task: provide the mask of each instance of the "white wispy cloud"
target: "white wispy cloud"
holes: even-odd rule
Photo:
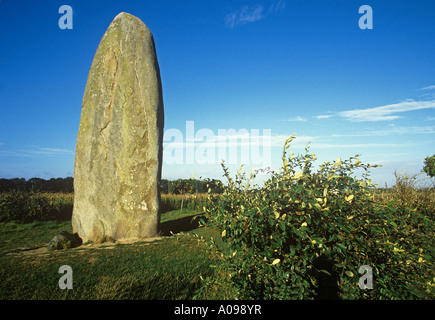
[[[281,121],[296,122],[302,122],[307,121],[307,119],[300,116],[294,116],[296,117],[292,117],[285,119],[279,120]]]
[[[231,28],[236,27],[234,26],[242,25],[260,20],[264,18],[264,9],[262,5],[247,5],[238,10],[230,13],[226,15],[225,20],[226,25]]]
[[[423,97],[425,99],[434,99],[435,97],[435,85],[431,85],[429,86],[425,86],[427,87],[420,88],[421,93],[422,91],[421,97]]]
[[[404,127],[400,126],[398,127],[393,125],[386,128],[382,129],[371,130],[366,132],[356,133],[336,134],[332,134],[331,137],[366,137],[381,136],[395,135],[399,135],[430,134],[435,134],[435,126],[412,126]]]
[[[267,11],[268,15],[270,13],[275,13],[283,11],[285,9],[286,3],[284,0],[280,0],[275,2],[269,7],[269,9]]]
[[[0,150],[0,156],[7,157],[39,157],[50,156],[65,155],[69,155],[74,154],[74,152],[70,150],[66,149],[54,148],[46,148],[37,147],[33,148],[14,150]]]
[[[317,116],[313,116],[317,119],[325,119],[330,118],[333,116],[331,115],[319,115]]]
[[[237,26],[258,21],[264,19],[268,15],[276,13],[284,10],[286,4],[284,0],[274,1],[267,9],[262,5],[258,4],[254,5],[244,5],[241,9],[228,13],[225,17],[225,22],[228,27],[233,28]]]
[[[419,90],[422,90],[426,91],[435,90],[435,85],[429,85],[431,86],[424,87]]]
[[[316,140],[318,138],[313,136],[299,135],[301,136],[296,135],[294,139],[290,144],[291,148],[303,148],[307,145],[306,144]],[[271,146],[274,147],[281,147],[281,149],[284,145],[284,142],[291,136],[289,135],[274,135],[276,136],[272,136],[271,142]]]
[[[400,116],[396,114],[400,113],[418,110],[435,108],[435,100],[421,101],[408,100],[396,104],[392,104],[378,107],[363,109],[357,109],[340,112],[338,114],[342,117],[349,121],[358,122],[371,121],[369,122],[380,121],[385,121],[392,120],[400,118]]]
[[[351,144],[329,143],[314,143],[309,145],[314,149],[349,149],[370,148],[386,148],[391,147],[395,148],[408,146],[410,144],[405,144],[383,143],[365,143],[355,144],[351,143]]]

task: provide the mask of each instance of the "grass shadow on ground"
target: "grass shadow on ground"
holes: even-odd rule
[[[161,215],[161,236],[154,241],[141,241],[133,243],[110,243],[99,245],[81,246],[73,249],[59,250],[47,252],[46,247],[51,238],[62,230],[72,231],[71,221],[48,221],[28,223],[0,223],[0,300],[8,299],[13,300],[50,300],[54,299],[81,300],[95,300],[99,299],[112,300],[190,300],[197,296],[205,278],[216,276],[210,266],[211,262],[206,247],[197,237],[206,239],[213,237],[219,245],[224,245],[220,239],[220,231],[201,226],[199,220],[203,215],[202,211],[185,209],[166,212]],[[74,290],[61,290],[58,285],[61,275],[58,271],[61,265],[69,265],[74,271]],[[201,295],[202,299],[221,297],[219,290],[208,295]]]
[[[182,232],[187,232],[191,231],[200,227],[200,219],[206,220],[203,214],[194,214],[186,216],[173,220],[165,221],[160,223],[160,234],[163,236],[171,236],[172,234],[176,234]]]

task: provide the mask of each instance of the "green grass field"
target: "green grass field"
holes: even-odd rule
[[[205,246],[196,236],[219,238],[219,233],[203,227],[199,228],[197,223],[191,219],[202,212],[187,209],[165,212],[161,218],[161,226],[165,234],[152,241],[145,241],[133,243],[107,243],[91,246],[86,245],[71,249],[48,252],[44,249],[53,236],[62,230],[72,231],[70,221],[59,222],[51,221],[27,223],[4,222],[0,224],[0,299],[155,299],[194,299],[197,290],[201,285],[201,279],[211,275],[210,261]],[[61,265],[70,265],[73,271],[73,290],[60,289],[58,283],[61,276],[58,272]]]
[[[200,226],[198,222],[206,199],[204,195],[162,195],[163,212],[161,216],[160,235],[154,239],[133,243],[107,242],[96,245],[83,245],[77,248],[47,252],[46,248],[50,240],[62,230],[72,232],[70,216],[72,211],[73,199],[72,194],[45,194],[5,193],[0,196],[0,300],[94,300],[98,299],[113,300],[152,300],[233,299],[237,296],[234,284],[214,267],[218,263],[207,250],[207,246],[201,238],[208,239],[213,238],[219,249],[229,255],[229,246],[222,242],[221,231]],[[382,191],[375,193],[376,201],[386,203],[394,199],[432,213],[435,203],[434,192],[417,191],[407,188],[403,193]],[[62,265],[69,265],[73,271],[73,290],[59,289],[59,279],[63,276],[58,271]],[[416,281],[417,298],[433,300],[433,279],[427,283],[420,284]],[[425,255],[427,268],[422,277],[433,276],[433,260],[430,252]],[[41,217],[50,220],[40,221]]]

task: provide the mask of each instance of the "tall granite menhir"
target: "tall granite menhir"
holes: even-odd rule
[[[74,179],[74,206],[72,220],[73,232],[77,232],[84,242],[91,241],[100,241],[105,238],[118,240],[138,239],[157,235],[160,217],[159,211],[160,199],[159,187],[161,175],[163,128],[164,119],[162,89],[159,68],[152,34],[145,24],[138,18],[124,12],[117,15],[108,28],[101,41],[95,55],[88,77],[82,104],[81,118],[76,147]]]

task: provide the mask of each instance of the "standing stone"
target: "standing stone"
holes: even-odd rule
[[[77,232],[84,242],[91,241],[100,241],[106,238],[117,240],[136,239],[153,236],[158,233],[160,196],[159,188],[161,175],[163,126],[163,103],[160,73],[152,34],[145,24],[138,18],[124,12],[117,15],[108,28],[101,41],[95,55],[88,77],[82,104],[81,118],[77,139],[74,175],[74,206],[72,220],[73,232]]]

